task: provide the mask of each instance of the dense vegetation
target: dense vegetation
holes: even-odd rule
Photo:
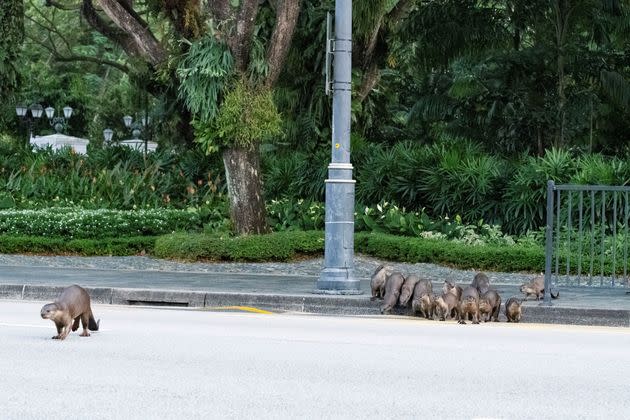
[[[326,13],[334,8],[334,0],[270,1],[113,1],[127,6],[118,9],[89,0],[7,0],[0,7],[0,92],[5,99],[0,108],[0,208],[40,209],[52,206],[94,209],[175,209],[199,215],[194,229],[209,232],[321,229],[323,221],[323,190],[330,150],[330,99],[324,95],[323,77]],[[434,0],[354,1],[354,75],[352,160],[357,181],[357,230],[417,236],[433,234],[461,240],[466,230],[485,238],[537,235],[544,217],[545,181],[626,185],[630,180],[630,2],[626,0]],[[67,132],[91,139],[88,156],[42,151],[34,153],[24,148],[25,132],[13,109],[17,102],[75,108]],[[248,226],[234,217],[236,203],[228,201],[229,157],[257,166],[260,160],[267,214],[262,225]],[[116,141],[130,136],[121,119],[124,114],[151,116],[152,125],[141,136],[159,142],[160,152],[148,156],[102,144],[102,129],[113,128]],[[231,12],[239,19],[252,15],[254,24],[238,37],[231,37]],[[46,121],[38,121],[34,131],[40,135],[51,132]],[[277,27],[282,24],[289,37],[281,43],[277,38]],[[132,24],[121,28],[122,17]]]

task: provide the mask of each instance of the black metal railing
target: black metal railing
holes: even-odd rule
[[[628,223],[630,216],[629,200],[630,186],[576,185],[558,185],[548,180],[545,259],[545,301],[549,303],[549,294],[552,283],[569,285],[628,286],[628,268],[627,261],[629,240]]]

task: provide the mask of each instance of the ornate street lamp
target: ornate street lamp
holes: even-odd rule
[[[63,117],[59,116],[55,117],[55,108],[51,107],[47,107],[45,110],[46,114],[51,126],[55,129],[56,133],[61,133],[67,126],[67,120],[72,116],[73,110],[70,106],[63,107]]]
[[[111,142],[113,137],[113,130],[107,128],[103,130],[103,134],[105,145],[107,146],[112,143]]]
[[[16,107],[16,113],[19,118],[23,122],[28,124],[28,137],[27,141],[29,141],[33,134],[33,122],[39,120],[42,115],[43,109],[42,105],[38,104],[34,104],[29,107],[23,104],[17,104]],[[30,111],[30,117],[29,114],[29,109]]]
[[[134,140],[141,140],[140,137],[144,132],[144,139],[142,139],[144,143],[144,153],[146,157],[150,132],[151,117],[147,116],[145,112],[145,116],[141,118],[140,122],[134,121],[132,116],[128,115],[123,117],[123,121],[126,127],[130,129]]]

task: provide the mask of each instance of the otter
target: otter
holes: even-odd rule
[[[372,275],[370,283],[371,287],[372,296],[370,300],[383,299],[385,294],[385,283],[388,276],[393,272],[393,268],[390,266],[379,265],[376,269]]]
[[[480,272],[475,275],[471,284],[471,286],[476,288],[478,291],[481,296],[489,290],[490,282],[488,277],[485,273],[481,272]]]
[[[489,290],[480,297],[479,304],[479,311],[482,319],[486,322],[491,320],[495,322],[499,322],[499,317],[501,305],[501,298],[499,294],[494,290]],[[487,318],[483,315],[487,314]]]
[[[417,281],[414,287],[412,302],[412,310],[413,314],[419,313],[427,319],[433,319],[433,290],[431,281],[424,279]]]
[[[408,306],[407,305],[412,296],[414,290],[415,284],[421,279],[417,275],[411,274],[405,280],[402,286],[399,301],[399,305],[402,307]]]
[[[458,305],[459,303],[455,294],[451,293],[445,293],[438,297],[435,301],[435,311],[438,316],[440,321],[444,321],[448,317],[454,318],[457,313],[457,316],[459,312]]]
[[[544,276],[536,276],[530,283],[525,283],[520,286],[520,291],[525,294],[525,301],[531,295],[536,296],[536,300],[540,300],[540,298],[544,296]],[[550,290],[551,299],[555,299],[559,298],[559,291],[554,292],[553,290]]]
[[[453,282],[446,280],[444,283],[443,289],[443,293],[451,293],[455,295],[458,301],[460,302],[463,289],[459,286],[457,285]]]
[[[389,314],[398,301],[400,294],[401,289],[405,279],[403,275],[399,272],[395,272],[390,275],[386,278],[385,288],[384,301],[381,307],[381,314]]]
[[[463,290],[460,304],[459,315],[459,319],[458,323],[462,324],[466,324],[466,320],[469,314],[472,316],[472,324],[479,324],[479,292],[475,287],[469,286]]]
[[[80,336],[85,337],[90,336],[88,329],[92,331],[98,331],[99,327],[100,321],[95,321],[91,308],[89,294],[81,287],[77,285],[72,285],[63,290],[57,299],[52,303],[47,304],[42,307],[40,314],[43,319],[50,319],[55,323],[57,330],[57,335],[52,337],[54,339],[64,340],[70,332],[78,329],[80,319],[82,324],[83,330]]]
[[[516,323],[520,322],[522,315],[522,301],[514,297],[510,297],[505,305],[505,314],[507,318],[507,322],[514,322]]]

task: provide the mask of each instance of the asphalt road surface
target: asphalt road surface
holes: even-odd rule
[[[0,419],[70,419],[307,418],[392,418],[487,419],[630,418],[627,389],[630,372],[630,329],[500,324],[466,325],[392,317],[364,318],[218,312],[95,305],[94,310],[102,329],[86,339],[73,332],[65,341],[51,340],[55,330],[52,322],[38,317],[43,302],[0,301]]]

